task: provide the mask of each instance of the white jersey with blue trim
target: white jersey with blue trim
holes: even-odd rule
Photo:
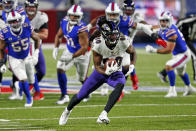
[[[65,39],[66,39],[66,43],[68,50],[72,53],[74,53],[78,51],[81,47],[79,41],[79,39],[78,34],[82,32],[88,32],[88,28],[87,28],[86,24],[81,21],[80,23],[71,27],[69,24],[68,18],[66,16],[61,22],[61,27],[63,31]]]
[[[177,35],[177,38],[175,43],[175,47],[172,53],[174,54],[172,55],[178,55],[176,54],[184,53],[187,49],[185,40],[183,35],[178,28],[174,25],[171,26],[171,27],[165,30],[161,30],[160,28],[159,35],[163,40],[168,41],[169,38],[175,35]]]
[[[11,31],[10,27],[8,26],[0,31],[0,40],[4,40],[6,44],[8,51],[8,55],[9,55],[15,58],[19,59],[23,59],[27,57],[29,53],[30,49],[30,40],[29,42],[31,35],[31,33],[33,29],[32,29],[30,24],[28,23],[24,23],[22,28],[18,35],[17,35]]]

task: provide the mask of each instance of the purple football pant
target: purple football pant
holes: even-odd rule
[[[125,81],[125,77],[122,72],[116,72],[112,74],[109,76],[98,73],[95,69],[93,72],[84,83],[82,87],[77,95],[78,100],[79,99],[82,99],[86,97],[92,92],[96,90],[98,88],[104,83],[106,83],[112,87],[116,87],[117,84],[123,84],[124,86],[126,79]]]
[[[40,82],[46,73],[46,68],[44,55],[41,46],[40,48],[39,57],[38,58],[38,62],[36,66],[35,65],[36,70],[36,74],[37,76],[38,82]]]

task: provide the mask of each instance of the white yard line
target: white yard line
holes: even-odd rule
[[[153,115],[149,116],[112,116],[108,118],[113,119],[119,119],[123,118],[121,119],[134,118],[161,118],[159,117],[163,118],[178,117],[196,117],[196,115]],[[36,121],[41,120],[39,121],[46,120],[57,120],[60,118],[45,118],[43,119],[9,119],[12,121]],[[69,119],[73,120],[77,119],[75,120],[88,119],[97,119],[97,115],[96,117],[70,117]]]
[[[114,106],[125,106],[123,107],[132,106],[196,106],[196,104],[118,104]],[[67,106],[41,106],[39,107],[35,107],[27,108],[23,107],[7,108],[0,108],[0,110],[8,110],[23,109],[47,109],[60,108],[64,108]],[[106,105],[83,105],[81,106],[77,106],[74,108],[87,108],[102,107]]]

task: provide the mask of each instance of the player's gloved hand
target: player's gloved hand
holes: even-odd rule
[[[147,45],[145,48],[147,53],[156,53],[157,51],[157,49],[152,47],[153,46]]]
[[[127,76],[131,73],[133,72],[134,68],[135,68],[133,64],[132,63],[129,67],[129,69],[127,73],[124,75]]]
[[[36,65],[38,62],[39,50],[40,49],[36,49],[34,52],[33,56],[32,57],[33,61],[33,65]]]
[[[114,60],[111,64],[111,66],[109,66],[108,62],[106,68],[105,73],[106,75],[110,75],[118,70],[118,64],[116,63],[114,63]]]
[[[92,24],[89,23],[87,26],[88,31],[90,31],[92,27]]]
[[[4,65],[4,60],[2,58],[0,61],[0,71],[1,73],[5,73],[7,69],[5,63]]]
[[[56,47],[53,49],[53,57],[56,61],[57,58],[59,49]]]
[[[167,43],[165,41],[160,38],[159,38],[155,41],[156,43],[157,44],[165,48],[167,47]]]
[[[164,40],[163,41],[157,33],[152,33],[151,36],[152,38],[155,42],[157,44],[160,46],[161,46],[165,48],[167,47],[167,44]]]

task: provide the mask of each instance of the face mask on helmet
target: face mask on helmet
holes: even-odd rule
[[[3,0],[3,4],[2,2],[3,6],[3,10],[8,13],[9,12],[10,12],[15,9],[17,5],[17,1],[13,0]]]
[[[124,15],[131,16],[134,14],[135,9],[135,5],[133,1],[131,0],[125,0],[123,4],[123,9],[122,7],[123,13]]]
[[[69,18],[69,22],[72,26],[73,25],[79,24],[83,16],[83,13],[81,7],[78,5],[73,5],[68,11],[68,12],[67,14]]]
[[[162,30],[164,30],[171,27],[173,23],[173,17],[171,13],[167,11],[168,12],[162,12],[159,18],[159,23]]]
[[[25,9],[28,15],[35,15],[37,12],[38,5],[39,5],[37,0],[26,0],[25,3]]]
[[[118,42],[120,37],[120,33],[117,25],[114,23],[103,18],[99,18],[101,19],[98,19],[97,26],[98,29],[101,33],[106,42],[106,45],[109,47],[107,48],[113,49],[116,45]]]
[[[111,3],[107,6],[107,7],[105,11],[106,17],[107,20],[110,21],[114,22],[115,23],[119,23],[120,19],[121,10],[120,9],[118,5],[116,5],[118,4],[113,2]]]
[[[19,32],[21,30],[22,26],[22,16],[18,13],[14,11],[12,13],[11,11],[8,15],[7,20],[9,26],[13,32]]]

